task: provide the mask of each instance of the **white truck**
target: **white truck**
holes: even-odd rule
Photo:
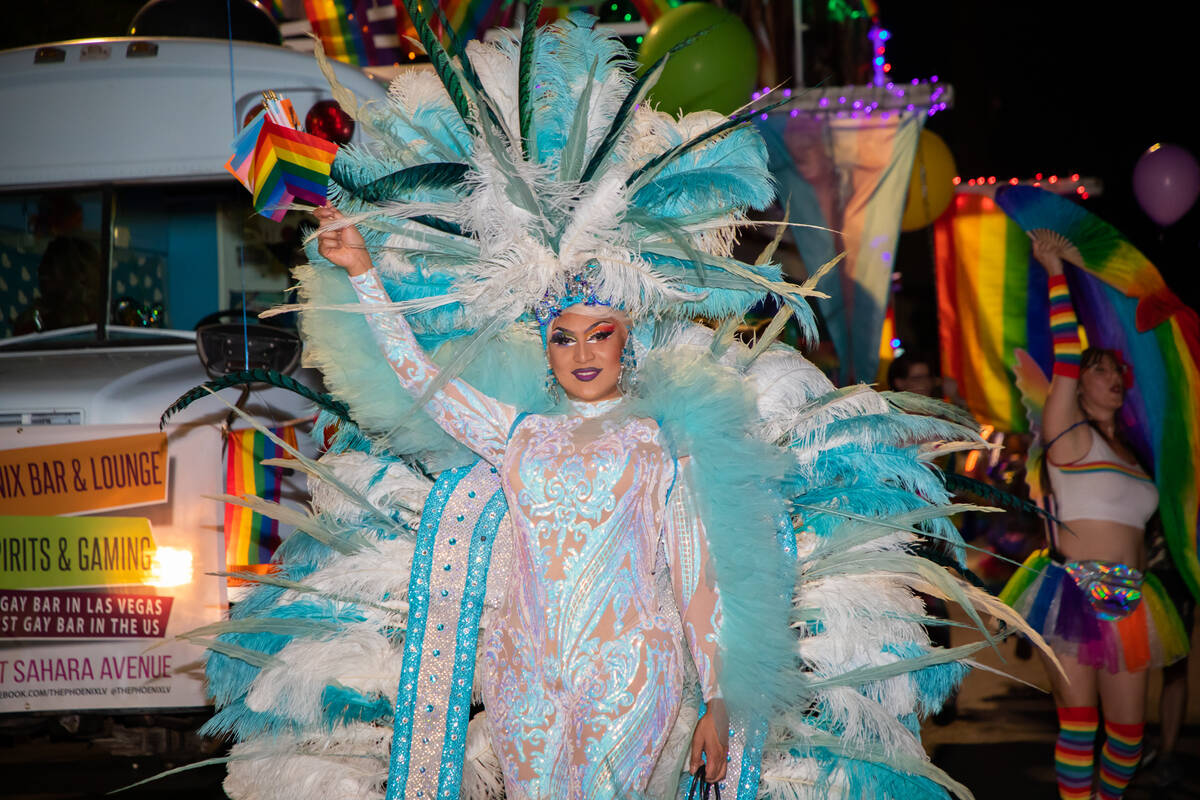
[[[0,611],[0,713],[197,707],[206,701],[195,663],[203,648],[171,640],[177,634],[218,618],[225,602],[225,582],[207,574],[225,569],[222,505],[210,497],[223,492],[230,465],[222,433],[229,410],[210,397],[192,406],[166,429],[167,470],[126,470],[122,481],[163,480],[163,494],[155,500],[140,486],[88,487],[88,470],[71,470],[72,463],[156,464],[155,454],[137,452],[158,429],[158,417],[176,397],[212,376],[198,356],[196,327],[224,321],[227,333],[207,349],[215,372],[249,362],[279,369],[295,367],[300,340],[284,327],[259,326],[253,313],[288,298],[289,269],[300,256],[302,214],[292,212],[280,224],[254,214],[249,193],[224,170],[236,131],[257,108],[266,89],[288,96],[300,116],[332,95],[312,56],[269,45],[197,39],[129,37],[57,43],[0,52],[0,102],[5,122],[0,128],[0,543]],[[70,555],[110,543],[86,526],[111,531],[116,517],[154,536],[156,571],[131,578],[114,544],[112,564],[88,558],[89,579]],[[312,414],[305,400],[281,389],[264,389],[249,396],[245,409],[268,425]],[[354,68],[335,64],[338,80],[364,100],[381,99],[387,90]],[[70,610],[105,608],[102,614],[66,616]],[[129,636],[139,623],[158,637]],[[320,379],[302,371],[294,376],[315,387]],[[126,452],[105,453],[102,441]]]

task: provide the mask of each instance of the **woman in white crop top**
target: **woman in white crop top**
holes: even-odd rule
[[[1034,236],[1034,255],[1050,272],[1050,325],[1055,355],[1054,372],[1043,416],[1047,469],[1061,526],[1049,549],[1034,554],[1000,595],[1046,638],[1063,666],[1063,674],[1048,665],[1060,724],[1055,760],[1060,798],[1067,800],[1097,796],[1106,800],[1120,798],[1140,758],[1148,669],[1175,661],[1187,653],[1187,639],[1179,618],[1157,579],[1145,577],[1144,528],[1157,509],[1158,493],[1153,479],[1121,436],[1119,418],[1130,373],[1119,353],[1095,348],[1081,351],[1078,327],[1063,274],[1062,257],[1079,254],[1065,239],[1045,231]],[[1094,751],[1100,704],[1103,708],[1107,738],[1098,759]]]

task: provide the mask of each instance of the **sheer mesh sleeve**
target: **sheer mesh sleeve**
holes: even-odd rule
[[[429,399],[426,409],[435,422],[457,440],[493,464],[500,463],[509,432],[517,416],[514,408],[485,395],[459,378],[448,382]],[[438,368],[421,348],[403,315],[393,311],[367,314],[367,320],[380,347],[404,388],[415,396],[421,395],[438,373]],[[383,305],[391,302],[374,269],[349,279],[362,304]]]
[[[664,536],[665,553],[670,569],[674,594],[691,651],[699,676],[705,702],[721,696],[718,684],[719,660],[719,635],[721,623],[721,599],[715,581],[707,544],[706,534],[685,476],[685,460],[679,463],[679,475],[667,501]]]

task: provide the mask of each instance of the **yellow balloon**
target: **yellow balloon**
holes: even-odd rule
[[[923,130],[920,135],[901,223],[901,231],[908,232],[924,228],[938,218],[949,205],[954,193],[953,179],[956,173],[956,168],[952,154],[943,139],[929,130]]]

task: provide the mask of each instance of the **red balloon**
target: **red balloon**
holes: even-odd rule
[[[318,102],[311,107],[305,118],[305,129],[308,133],[325,139],[339,145],[345,145],[349,143],[353,135],[355,126],[354,120],[342,110],[335,100],[327,99]]]

